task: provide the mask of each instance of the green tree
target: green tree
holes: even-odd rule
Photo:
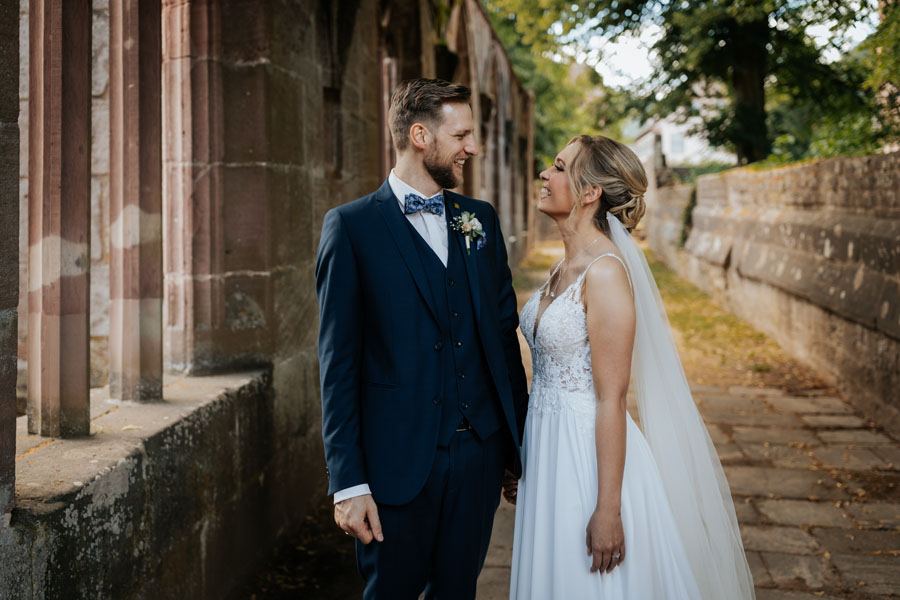
[[[490,0],[495,9],[514,16],[517,34],[550,52],[576,40],[599,34],[615,38],[653,23],[661,27],[661,35],[654,45],[658,66],[644,103],[649,111],[666,115],[680,108],[683,115],[701,114],[710,143],[733,148],[741,164],[764,159],[770,154],[772,137],[767,116],[767,95],[778,94],[793,101],[834,96],[849,98],[857,91],[832,65],[822,61],[822,51],[806,33],[809,25],[826,24],[831,28],[835,45],[851,25],[873,13],[873,0],[850,2],[842,0],[650,0]],[[700,108],[696,99],[719,99]],[[541,34],[552,27],[558,34],[549,38]]]
[[[619,138],[619,125],[626,115],[635,112],[628,102],[627,93],[607,89],[596,70],[576,67],[570,57],[549,51],[555,43],[547,31],[536,32],[530,37],[519,34],[515,15],[502,9],[496,0],[483,0],[495,30],[510,59],[516,74],[525,87],[534,91],[535,101],[535,173],[549,165],[567,141],[576,135],[603,133]]]

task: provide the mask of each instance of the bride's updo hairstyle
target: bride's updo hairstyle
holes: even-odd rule
[[[596,184],[602,189],[599,205],[594,216],[595,225],[608,236],[609,230],[606,215],[607,211],[620,220],[630,233],[637,225],[645,213],[645,202],[643,197],[648,185],[646,174],[641,162],[635,153],[624,144],[603,136],[580,135],[570,140],[569,144],[578,143],[578,152],[566,170],[573,194],[579,203],[585,189]]]

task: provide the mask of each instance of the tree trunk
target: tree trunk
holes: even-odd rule
[[[764,159],[769,155],[771,146],[767,133],[764,84],[768,58],[766,46],[769,41],[769,29],[766,19],[742,24],[739,38],[742,51],[736,55],[732,73],[732,82],[734,93],[734,119],[732,125],[732,137],[738,157],[739,164],[745,164]]]

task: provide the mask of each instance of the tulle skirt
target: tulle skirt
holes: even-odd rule
[[[625,540],[625,560],[609,574],[590,573],[591,558],[586,551],[586,526],[596,505],[597,489],[597,462],[594,440],[593,393],[576,402],[563,402],[552,410],[529,410],[525,430],[523,450],[524,473],[518,488],[509,598],[516,600],[576,600],[583,599],[628,600],[699,599],[700,594],[671,511],[652,452],[640,430],[629,415],[627,419],[626,457],[623,480],[621,510]],[[581,405],[581,410],[567,408],[566,404]]]

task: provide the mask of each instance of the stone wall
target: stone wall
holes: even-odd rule
[[[109,331],[109,39],[109,17],[108,0],[94,0],[92,4],[92,128],[91,151],[91,339],[91,387],[105,385],[109,376],[107,351]],[[18,240],[19,274],[19,315],[27,315],[28,215],[28,166],[29,24],[29,0],[19,0],[19,112],[18,121],[20,129],[19,194],[19,235]],[[26,350],[28,327],[27,318],[20,318],[18,326],[18,394],[24,399],[25,389]]]
[[[0,524],[0,597],[58,597],[70,593],[87,597],[149,597],[147,590],[163,590],[157,597],[221,598],[280,537],[296,529],[311,503],[323,501],[326,491],[318,375],[314,259],[326,210],[378,189],[392,163],[385,119],[391,87],[403,78],[423,76],[453,79],[473,87],[473,108],[485,151],[467,163],[463,192],[492,202],[499,212],[514,262],[528,244],[532,139],[531,97],[518,82],[478,0],[459,2],[437,23],[429,0],[311,2],[295,0],[263,5],[255,0],[162,0],[162,115],[164,275],[163,331],[165,366],[169,380],[161,403],[109,405],[92,390],[90,439],[61,440],[23,434],[0,438],[0,462],[18,454],[30,487],[15,491],[20,501],[8,530]],[[109,292],[109,87],[109,48],[108,3],[93,2],[91,365],[95,387],[106,381]],[[106,417],[175,408],[161,437],[148,434],[139,451],[96,428]],[[208,388],[194,388],[197,403],[184,396],[183,378],[243,370],[262,369],[264,386],[210,403]],[[71,474],[51,454],[82,457],[86,445],[127,462],[127,490],[118,486],[114,503],[103,486],[123,484],[115,469],[94,464],[88,478]],[[23,141],[27,142],[28,0],[21,0],[19,22],[27,42],[17,45],[25,68],[19,91]],[[20,229],[27,232],[28,173],[19,169]],[[54,486],[68,486],[74,480],[98,493],[51,493]],[[27,233],[19,246],[19,274],[27,281]],[[29,446],[25,451],[2,446],[8,438]],[[23,359],[27,332],[23,325],[18,336]],[[0,204],[5,226],[12,211]],[[236,490],[229,476],[240,466]],[[0,142],[15,145],[3,128]],[[14,234],[1,242],[19,244]],[[0,320],[0,361],[4,351]]]
[[[841,389],[850,401],[886,427],[900,431],[900,279],[900,153],[854,158],[832,159],[760,172],[749,168],[700,177],[696,185],[697,203],[692,215],[694,225],[683,251],[677,248],[681,215],[689,187],[660,188],[650,203],[648,217],[651,246],[675,269],[715,297],[721,303],[778,341],[789,353],[812,366]]]
[[[16,374],[17,334],[17,308],[19,293],[17,263],[16,259],[19,240],[18,219],[20,210],[15,191],[18,186],[19,158],[18,148],[20,136],[18,122],[19,101],[17,93],[19,38],[20,33],[17,21],[17,4],[8,2],[0,4],[0,282],[0,383],[0,529],[5,528],[14,500],[15,475]]]

